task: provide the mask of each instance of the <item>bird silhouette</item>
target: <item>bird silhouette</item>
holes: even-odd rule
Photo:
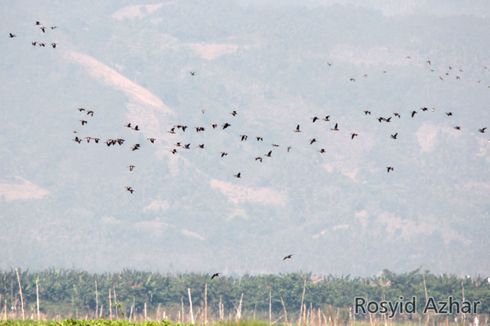
[[[212,124],[212,128],[214,129],[217,128],[218,125],[216,124]]]
[[[394,134],[391,134],[391,138],[393,139],[397,139],[398,133],[398,132]]]
[[[485,132],[487,128],[488,127],[483,127],[485,128],[478,129],[480,133],[485,133]]]
[[[258,161],[262,163],[263,160],[262,157],[255,157],[255,161]]]
[[[126,190],[132,194],[133,194],[134,190],[132,187],[128,186],[126,186]]]
[[[37,42],[38,41],[35,41],[31,42],[32,46],[36,46]]]
[[[201,149],[204,149],[205,145],[204,144],[200,144],[197,146]]]
[[[221,152],[221,158],[222,158],[228,155],[228,153],[226,152]]]
[[[40,28],[43,33],[45,33],[45,27],[43,26],[41,27]]]
[[[80,144],[82,142],[82,138],[81,140],[77,135],[73,140],[78,143]]]
[[[35,25],[39,26],[37,25],[41,25],[40,21],[36,21],[35,24]]]
[[[366,115],[371,115],[371,111],[367,110],[365,110],[364,113]]]
[[[234,177],[239,178],[241,178],[241,172],[238,172],[238,173],[234,175]]]
[[[351,136],[351,140],[355,139],[354,138],[358,136],[358,134],[356,133],[352,133]]]
[[[414,110],[413,110],[411,114],[411,117],[414,118],[414,117],[418,112]]]
[[[446,112],[447,117],[448,116],[452,116],[454,114],[451,112]]]
[[[88,123],[86,120],[80,120],[82,126]]]
[[[171,153],[175,155],[177,152],[177,150],[176,149],[172,149],[171,152]]]
[[[192,144],[189,143],[187,144],[186,144],[182,147],[185,149],[190,149],[190,145]]]
[[[257,136],[256,135],[256,140],[259,141],[263,141],[263,137]]]
[[[339,131],[338,124],[337,122],[334,127],[335,128],[331,128],[332,131]]]
[[[94,115],[94,111],[93,110],[89,110],[89,112],[88,110],[86,114],[91,116],[92,118]]]
[[[299,123],[296,127],[297,128],[293,131],[295,132],[299,132],[297,133],[301,132]]]
[[[215,278],[220,276],[220,273],[215,273],[211,276],[211,280],[213,280]]]
[[[238,114],[236,110],[234,110],[230,113],[232,116],[236,116]]]
[[[272,150],[271,150],[266,154],[265,155],[265,156],[270,157],[271,157],[272,153]]]
[[[323,154],[327,152],[326,151],[324,148],[322,148],[318,151]]]
[[[56,48],[57,44],[53,42],[54,43],[51,43],[52,48]]]
[[[461,130],[461,126],[454,126],[454,129],[457,130]]]
[[[195,71],[191,71],[189,72],[191,76],[195,76],[196,74],[196,72]]]
[[[129,123],[125,125],[127,128],[132,128],[131,123]]]
[[[279,147],[279,144],[272,144],[273,147]]]
[[[147,140],[149,140],[152,144],[156,142],[154,141],[157,139],[153,138],[147,138]]]
[[[135,144],[134,146],[133,144],[132,151],[134,151],[139,150],[140,146],[140,144]]]
[[[292,148],[293,147],[289,146],[288,145],[287,149],[288,154]]]
[[[294,255],[290,254],[286,256],[283,258],[283,261],[288,259],[292,259],[292,256]]]
[[[240,135],[241,139],[241,141],[244,141],[248,139],[248,136],[246,135]]]
[[[394,115],[395,117],[400,118],[401,118],[401,115],[399,113],[395,112]]]
[[[128,168],[129,166],[129,171],[132,172],[134,170],[135,166],[133,165],[129,165]]]
[[[309,143],[311,144],[309,145],[311,145],[316,142],[316,139],[314,138],[312,138]]]
[[[328,122],[330,121],[330,115],[328,115],[326,116],[321,120]]]
[[[12,38],[16,37],[16,35],[12,33],[9,33],[9,37]]]
[[[385,169],[387,169],[387,173],[390,173],[390,171],[394,171],[394,168],[391,166],[389,166]]]
[[[223,130],[231,126],[231,124],[227,123],[225,123],[222,127]]]
[[[315,116],[316,117],[312,117],[312,122],[315,123],[319,118]]]

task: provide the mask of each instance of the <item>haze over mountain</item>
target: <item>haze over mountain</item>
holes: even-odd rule
[[[0,268],[17,267],[39,269],[53,266],[98,271],[113,271],[128,268],[174,272],[194,271],[232,273],[291,272],[301,270],[324,274],[371,275],[387,268],[398,272],[422,267],[437,273],[490,274],[490,132],[482,133],[477,129],[490,125],[490,22],[488,1],[367,1],[361,6],[352,1],[264,1],[190,0],[168,1],[5,1],[1,1],[0,148]],[[83,136],[126,139],[124,146],[73,142],[75,129]],[[177,141],[193,144],[191,150],[172,155],[170,150]],[[77,107],[93,108],[95,113],[82,128],[79,120],[87,117]],[[172,135],[167,132],[174,124],[187,124],[189,131]],[[57,49],[33,47],[31,41],[57,42]],[[388,123],[378,123],[377,116],[391,116],[395,111],[402,115]],[[34,21],[59,27],[43,34]],[[332,121],[312,124],[311,117],[330,115]],[[212,130],[211,123],[231,123],[227,130]],[[260,163],[253,159],[273,149],[272,157]],[[141,133],[123,127],[129,122],[140,125]],[[141,150],[132,152],[129,146],[140,142]],[[208,128],[202,133],[193,132],[195,125]],[[292,131],[300,123],[303,131],[299,136]],[[240,142],[240,134],[249,134],[249,141]],[[130,185],[136,190],[131,196],[124,188]],[[281,261],[286,254],[293,254],[293,260]],[[329,130],[338,121],[340,132]],[[128,172],[129,163],[137,166],[133,172]],[[225,159],[219,157],[221,151],[230,153]],[[394,166],[394,172],[386,173],[386,166]],[[193,148],[205,142],[204,151]],[[319,144],[308,145],[314,136]],[[145,138],[158,138],[152,145]],[[411,110],[420,111],[412,120]],[[397,141],[389,137],[398,131]],[[351,131],[360,135],[351,140]]]

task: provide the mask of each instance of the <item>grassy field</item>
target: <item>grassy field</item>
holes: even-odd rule
[[[132,322],[121,320],[104,320],[72,320],[50,321],[28,321],[14,320],[0,321],[0,326],[165,326],[192,325],[190,324],[182,324],[165,321]],[[377,322],[353,322],[346,325],[352,326],[371,326],[382,325],[405,326],[428,325],[463,325],[462,323],[449,323],[445,322],[435,323],[415,323],[389,322],[379,321]],[[242,321],[238,322],[222,322],[210,323],[207,325],[226,326],[268,326],[270,323],[263,321]],[[287,324],[279,323],[274,324],[275,325],[295,325],[290,323]],[[339,324],[332,323],[324,325],[343,325]],[[471,323],[465,323],[464,325],[472,325]],[[310,326],[312,325],[304,324],[304,326]],[[480,325],[485,325],[485,323],[480,323]]]

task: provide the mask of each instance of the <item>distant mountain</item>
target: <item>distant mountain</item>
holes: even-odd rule
[[[1,26],[0,125],[0,228],[0,268],[19,266],[36,270],[52,266],[99,271],[115,271],[125,267],[174,272],[189,271],[243,273],[310,271],[323,274],[373,275],[385,268],[396,271],[409,271],[421,266],[437,273],[486,274],[490,272],[489,246],[490,212],[490,130],[483,134],[477,129],[490,125],[490,57],[488,5],[479,1],[460,13],[456,3],[443,12],[439,1],[406,7],[371,1],[360,7],[348,2],[269,3],[183,0],[141,3],[136,1],[44,2],[6,1],[0,5],[3,22]],[[106,139],[124,138],[124,144],[107,147]],[[167,132],[177,124],[188,125],[187,131]],[[42,32],[34,22],[56,27]],[[80,107],[94,110],[94,117],[76,109]],[[282,257],[292,252],[294,259],[284,264]],[[84,141],[86,136],[101,138],[99,143]],[[140,132],[124,127],[128,123],[140,126]],[[191,144],[189,150],[175,147],[176,143]],[[47,47],[33,46],[33,41],[46,43]],[[390,122],[378,122],[378,117],[391,118]],[[195,132],[197,126],[205,126],[205,132]],[[299,123],[302,133],[292,132]],[[331,131],[336,122],[340,131]],[[320,120],[330,114],[330,122]],[[130,150],[138,142],[140,150]],[[389,136],[398,133],[396,141]]]

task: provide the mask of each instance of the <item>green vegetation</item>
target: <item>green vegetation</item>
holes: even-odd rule
[[[209,275],[201,274],[164,275],[155,273],[125,270],[119,273],[92,274],[79,271],[54,269],[35,273],[27,271],[19,272],[26,318],[35,318],[37,313],[36,296],[36,279],[39,287],[40,315],[44,318],[106,318],[133,320],[162,320],[191,321],[188,289],[191,289],[194,321],[202,320],[205,312],[208,320],[234,320],[239,311],[240,319],[279,320],[288,314],[290,320],[296,320],[301,312],[311,314],[313,318],[331,316],[342,322],[353,319],[351,310],[355,297],[364,297],[370,300],[398,300],[401,296],[405,298],[416,297],[420,313],[425,303],[425,293],[439,300],[452,296],[458,299],[464,298],[470,301],[481,300],[478,314],[490,314],[490,284],[486,278],[459,278],[453,275],[435,275],[417,270],[409,273],[396,274],[386,270],[380,276],[367,278],[339,277],[321,277],[304,273],[232,277],[221,277],[211,280]],[[21,304],[18,282],[15,270],[0,272],[0,312],[5,316],[20,318]],[[368,318],[360,315],[355,319],[360,320]],[[269,317],[269,298],[271,313]]]

